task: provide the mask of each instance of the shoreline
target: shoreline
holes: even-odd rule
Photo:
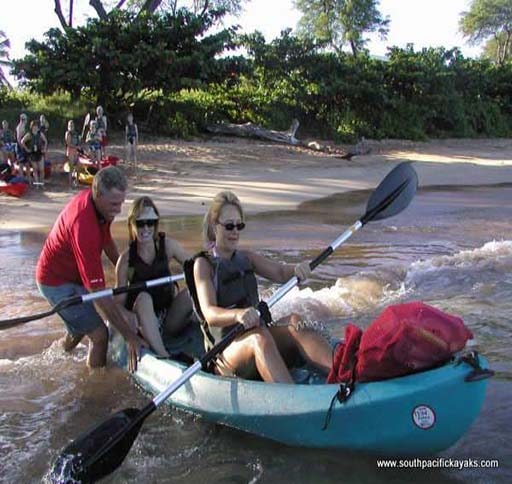
[[[423,143],[393,140],[385,142],[370,142],[372,150],[369,155],[355,156],[351,162],[301,148],[261,141],[222,137],[201,141],[155,141],[139,146],[139,167],[137,176],[133,167],[127,167],[123,161],[120,166],[126,168],[129,184],[126,202],[116,221],[125,220],[130,203],[136,196],[149,195],[154,199],[163,216],[203,215],[216,192],[225,189],[233,190],[240,198],[248,214],[280,210],[294,210],[303,202],[356,190],[373,189],[397,163],[408,160],[412,161],[419,177],[420,187],[496,185],[512,182],[512,139],[458,140],[437,140]],[[49,157],[52,161],[52,177],[44,190],[31,189],[23,198],[18,199],[4,195],[0,197],[0,232],[44,229],[50,227],[66,203],[77,191],[69,191],[67,187],[67,175],[62,172],[64,149],[58,146],[50,148]],[[109,147],[109,153],[123,158],[123,146],[116,144]]]

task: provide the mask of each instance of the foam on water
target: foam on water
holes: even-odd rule
[[[450,255],[436,256],[422,260],[418,260],[403,269],[368,271],[345,277],[338,278],[334,284],[317,290],[309,288],[296,288],[277,303],[272,312],[276,319],[292,312],[302,314],[306,320],[323,320],[370,313],[386,305],[395,303],[408,298],[430,300],[435,300],[440,294],[454,297],[462,294],[477,293],[481,296],[487,294],[493,295],[496,289],[512,282],[512,241],[491,241],[478,248],[460,251]]]

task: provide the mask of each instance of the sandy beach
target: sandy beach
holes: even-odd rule
[[[409,160],[415,162],[421,186],[480,185],[512,183],[512,139],[458,140],[453,139],[424,142],[415,142],[395,140],[367,142],[371,148],[370,154],[354,157],[349,161],[305,149],[262,141],[222,137],[203,140],[183,141],[156,139],[139,145],[139,164],[137,170],[121,161],[129,177],[130,185],[127,202],[142,194],[153,196],[163,215],[202,214],[214,194],[222,189],[231,189],[237,193],[250,213],[266,211],[293,209],[301,202],[338,193],[375,187],[390,169],[400,161]],[[62,208],[74,193],[67,188],[67,175],[63,172],[64,146],[50,146],[49,157],[52,162],[52,175],[44,190],[31,189],[22,199],[0,196],[0,230],[34,229],[51,225]],[[124,147],[115,141],[109,148],[109,153],[124,158]],[[130,203],[125,203],[121,219],[125,217]]]

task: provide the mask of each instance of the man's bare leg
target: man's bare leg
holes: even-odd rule
[[[69,333],[66,333],[64,337],[59,340],[60,344],[65,352],[71,352],[80,342],[83,339],[84,335],[82,335],[74,336]]]
[[[106,360],[108,344],[108,331],[106,326],[102,325],[87,335],[89,339],[89,350],[87,360],[87,366],[91,368],[104,367],[106,364]]]

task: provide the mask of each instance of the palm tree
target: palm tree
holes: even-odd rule
[[[8,50],[10,47],[10,42],[3,31],[0,31],[0,86],[6,86],[11,87],[11,86],[4,72],[4,67],[10,67],[11,63],[9,59],[9,54]]]

